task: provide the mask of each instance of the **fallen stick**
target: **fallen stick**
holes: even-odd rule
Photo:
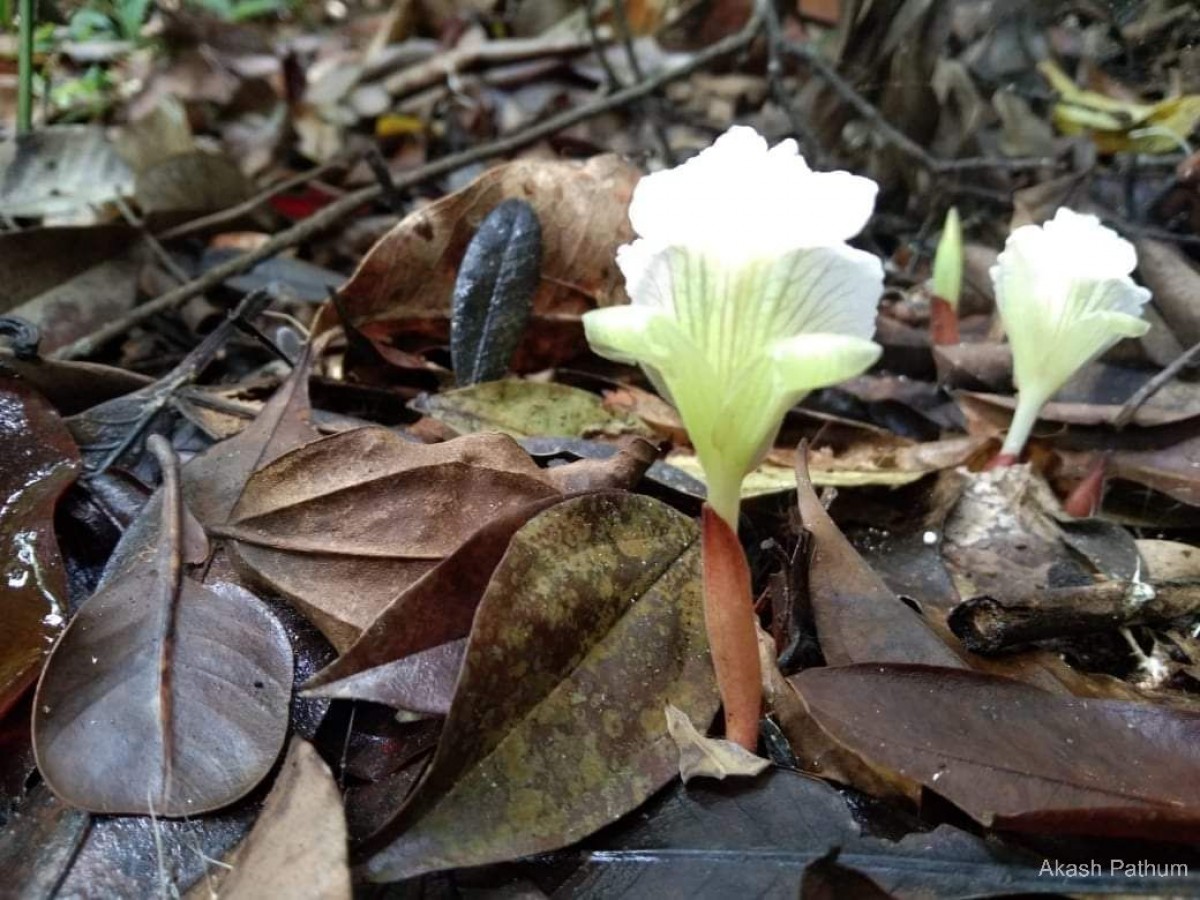
[[[775,38],[783,52],[806,64],[863,118],[884,141],[914,159],[931,172],[939,174],[994,169],[1011,171],[1034,168],[1057,167],[1057,159],[1045,157],[981,157],[946,159],[935,157],[919,144],[888,122],[880,110],[867,100],[821,56],[820,51],[810,43],[800,43],[785,39],[780,35]]]
[[[245,253],[216,266],[189,282],[139,306],[97,330],[59,349],[53,356],[60,359],[79,359],[93,354],[102,346],[148,318],[180,305],[189,299],[217,286],[230,277],[243,273],[259,262],[306,241],[379,197],[383,190],[381,185],[373,184],[346,195]],[[756,16],[742,30],[707,47],[685,63],[662,72],[626,89],[533,125],[520,132],[432,162],[396,179],[395,188],[402,190],[490,157],[512,152],[568,127],[629,103],[697,70],[718,58],[747,46],[759,33],[762,16]]]
[[[1183,617],[1200,613],[1200,580],[1182,579],[1159,582],[1109,582],[1046,590],[1025,598],[999,599],[984,595],[960,603],[949,613],[948,626],[969,651],[984,655],[998,654],[1034,642],[1106,632],[1134,625],[1164,625]]]
[[[1141,406],[1184,369],[1200,359],[1200,342],[1185,351],[1142,386],[1129,398],[1113,421],[1114,428],[1119,431],[1125,428],[1132,420]]]

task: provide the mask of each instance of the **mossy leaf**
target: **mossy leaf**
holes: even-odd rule
[[[633,415],[609,410],[598,395],[562,384],[520,381],[494,381],[421,397],[411,404],[414,409],[439,421],[461,434],[492,431],[510,435],[515,438],[553,436],[583,437],[598,434],[616,435],[621,434],[652,435],[650,429]]]
[[[366,863],[372,880],[391,881],[445,868],[479,865],[546,851],[574,842],[635,808],[678,773],[678,751],[668,732],[663,709],[670,702],[696,721],[709,721],[718,703],[703,621],[697,530],[693,522],[658,501],[639,495],[596,494],[566,500],[531,520],[514,537],[481,602],[439,748],[426,777],[397,823],[406,830]]]

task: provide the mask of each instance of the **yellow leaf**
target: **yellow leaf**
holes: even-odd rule
[[[383,138],[421,134],[425,126],[421,119],[415,116],[404,114],[384,114],[377,119],[375,129],[376,137]]]
[[[1153,154],[1177,151],[1200,122],[1200,95],[1188,95],[1166,99],[1150,104],[1125,101],[1080,88],[1051,60],[1040,63],[1038,68],[1061,98],[1052,110],[1055,124],[1063,134],[1072,135],[1090,133],[1099,150],[1104,153],[1133,152]]]

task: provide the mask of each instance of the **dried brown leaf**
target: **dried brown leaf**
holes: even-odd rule
[[[519,160],[490,169],[465,188],[408,216],[374,246],[340,293],[351,322],[375,341],[385,345],[401,333],[429,335],[448,340],[450,302],[457,270],[470,239],[483,218],[504,199],[519,198],[531,204],[541,224],[543,233],[542,282],[533,300],[533,317],[514,369],[536,368],[569,358],[585,347],[578,316],[594,307],[611,305],[622,300],[621,278],[614,262],[616,247],[633,239],[626,210],[639,174],[633,166],[610,154],[582,163],[533,159]],[[338,321],[331,308],[323,310],[317,329],[329,328]]]
[[[817,496],[808,475],[804,452],[799,452],[796,461],[799,511],[804,527],[812,537],[812,553],[808,581],[812,608],[823,653],[829,664],[840,665],[858,662],[920,662],[951,667],[963,666],[961,659],[937,634],[927,622],[895,596],[878,575],[864,562],[832,520]]]
[[[286,632],[259,600],[234,584],[201,585],[184,574],[184,561],[203,560],[207,549],[203,534],[182,503],[176,461],[164,439],[150,438],[163,470],[164,483],[118,546],[102,584],[71,621],[45,666],[35,699],[33,738],[39,769],[55,793],[73,805],[96,812],[186,816],[225,806],[251,790],[269,771],[285,738],[292,677],[292,653]]]
[[[341,795],[328,767],[309,743],[295,737],[276,781],[251,832],[233,853],[231,870],[215,885],[221,900],[251,900],[271,896],[294,898],[298,900],[348,900],[352,895],[347,846],[347,835]],[[213,886],[202,883],[196,897],[207,897]]]
[[[983,825],[1023,831],[1160,838],[1175,841],[1194,841],[1200,832],[1200,715],[1178,712],[1143,703],[1059,697],[1017,681],[965,671],[910,665],[863,665],[807,670],[793,679],[813,715],[833,737],[878,765],[887,766],[951,800]]]

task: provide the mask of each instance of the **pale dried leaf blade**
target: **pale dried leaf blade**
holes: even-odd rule
[[[770,766],[770,761],[754,754],[734,742],[708,737],[700,733],[686,713],[669,703],[665,707],[668,732],[679,750],[679,773],[685,784],[694,778],[711,778],[722,780],[731,776],[754,777]]]
[[[345,651],[399,593],[430,571],[483,524],[495,517],[559,493],[536,464],[509,438],[494,434],[472,435],[434,445],[409,443],[384,427],[366,427],[313,442],[288,453],[253,474],[247,484],[233,522],[213,531],[236,541],[236,559],[257,578],[294,601],[340,651]]]
[[[254,900],[268,896],[286,897],[290,900],[349,900],[352,894],[347,845],[347,833],[341,795],[327,765],[309,743],[297,737],[293,741],[278,777],[251,832],[235,852],[231,871],[219,882],[218,893],[222,900]]]
[[[182,470],[184,497],[201,522],[209,525],[225,523],[236,509],[247,482],[254,471],[269,464],[289,450],[321,437],[311,422],[311,409],[309,405],[308,380],[314,361],[325,341],[306,343],[289,377],[276,391],[251,423],[237,435],[216,444],[190,461]]]

